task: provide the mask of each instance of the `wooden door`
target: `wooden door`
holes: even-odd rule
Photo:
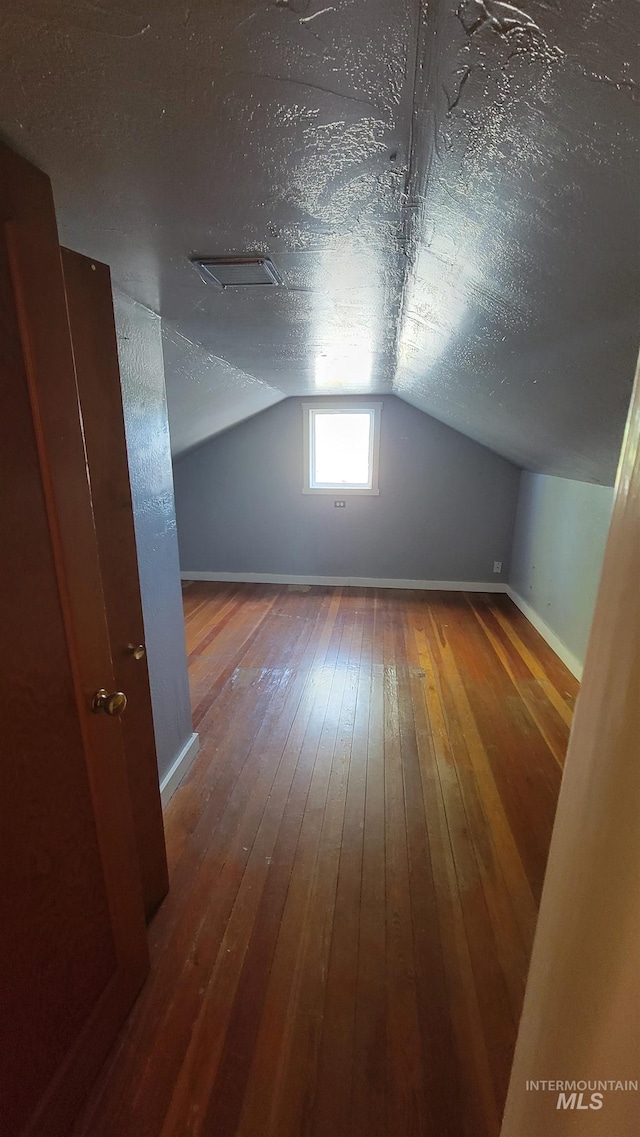
[[[116,686],[125,691],[129,700],[122,728],[142,887],[147,917],[151,916],[168,891],[168,877],[153,721],[144,639],[144,631],[113,308],[109,267],[63,248],[62,256],[67,302],[87,455],[101,570]]]
[[[149,969],[145,930],[120,721],[91,709],[98,688],[115,689],[68,325],[56,223],[48,178],[0,145],[0,533],[0,650],[2,715],[0,809],[0,1133],[5,1137],[62,1137],[116,1035]]]

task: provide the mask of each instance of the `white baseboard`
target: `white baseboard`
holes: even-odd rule
[[[540,634],[576,678],[581,681],[583,671],[583,663],[566,646],[531,606],[507,584],[506,589],[507,594],[514,603],[520,609],[527,619]]]
[[[262,583],[292,585],[316,585],[426,590],[482,592],[503,593],[507,591],[506,583],[499,582],[415,580],[407,579],[327,576],[299,576],[287,574],[217,572],[194,571],[181,572],[181,579],[195,581],[211,581],[235,583]]]
[[[198,733],[194,732],[179,752],[170,769],[161,781],[160,785],[162,806],[165,808],[180,783],[187,773],[199,751],[200,743]]]

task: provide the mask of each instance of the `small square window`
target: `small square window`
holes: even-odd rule
[[[305,468],[303,493],[328,494],[338,491],[354,494],[378,494],[378,459],[379,449],[380,403],[354,404],[318,403],[304,403],[304,456]]]

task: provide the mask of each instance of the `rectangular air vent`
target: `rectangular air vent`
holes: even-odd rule
[[[250,257],[195,257],[192,262],[197,268],[205,283],[213,283],[220,288],[258,285],[281,286],[283,282],[271,260],[262,256]]]

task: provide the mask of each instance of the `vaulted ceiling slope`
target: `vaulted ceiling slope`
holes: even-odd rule
[[[634,0],[526,0],[526,10],[495,0],[241,0],[137,0],[117,6],[110,0],[26,0],[19,6],[0,0],[0,132],[52,176],[63,242],[111,264],[115,285],[162,315],[172,442],[177,454],[288,395],[390,391],[526,467],[586,480],[612,482],[629,395],[638,334],[638,150],[637,8]],[[195,253],[270,253],[284,278],[285,287],[217,290],[204,284],[188,261]]]

